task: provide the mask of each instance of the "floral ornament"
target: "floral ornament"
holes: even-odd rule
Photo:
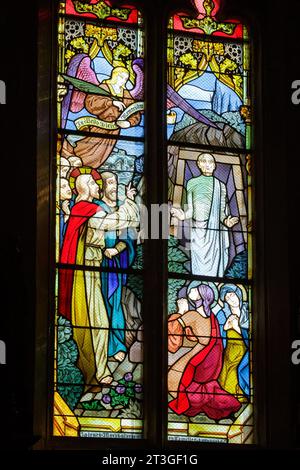
[[[187,54],[183,54],[180,58],[180,62],[184,65],[189,66],[195,69],[196,67],[197,69],[197,59],[190,53],[185,53]]]
[[[117,385],[115,387],[111,387],[107,393],[102,396],[102,402],[107,405],[109,405],[113,408],[121,406],[124,408],[128,407],[130,401],[136,401],[137,397],[136,395],[140,395],[143,391],[142,385],[137,383],[133,381],[133,375],[131,372],[127,372],[122,379],[118,381]]]
[[[89,24],[86,25],[85,33],[87,37],[91,37],[96,40],[100,48],[104,46],[104,42],[108,40],[117,41],[117,32],[116,28],[104,28],[96,26]]]
[[[113,8],[108,5],[105,1],[100,1],[96,3],[91,4],[86,2],[77,0],[73,0],[74,7],[76,12],[81,13],[90,13],[94,14],[97,18],[101,19],[105,19],[109,17],[114,17],[125,21],[128,19],[131,9],[127,8]]]
[[[70,50],[71,49],[68,49],[65,54],[65,58],[67,63],[69,63],[72,58],[75,54],[75,52]]]
[[[228,22],[218,22],[215,17],[215,11],[218,6],[213,0],[196,0],[195,3],[197,10],[198,8],[199,15],[197,19],[184,16],[180,18],[185,29],[190,29],[197,28],[205,32],[205,34],[210,35],[218,31],[222,32],[229,35],[233,34],[237,24]]]
[[[73,39],[70,44],[74,49],[79,50],[85,53],[88,53],[89,49],[89,45],[88,44],[84,39],[83,37],[79,37]]]

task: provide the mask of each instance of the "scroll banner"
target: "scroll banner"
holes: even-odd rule
[[[124,121],[128,119],[132,115],[138,112],[144,111],[144,102],[138,102],[132,104],[126,108],[118,118],[117,121],[111,122],[104,121],[94,117],[90,116],[86,116],[79,118],[74,121],[77,130],[80,130],[85,127],[89,126],[98,127],[102,129],[109,130],[117,130],[121,128],[115,123],[118,121]]]

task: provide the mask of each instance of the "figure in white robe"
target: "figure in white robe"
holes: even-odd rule
[[[172,208],[171,213],[174,217],[180,220],[191,220],[191,268],[192,274],[197,275],[215,277],[223,277],[228,264],[229,256],[229,235],[228,230],[238,223],[239,218],[230,216],[227,204],[227,197],[226,186],[213,175],[216,167],[216,163],[212,154],[204,153],[199,156],[197,163],[202,175],[188,180],[187,189],[187,207],[185,211],[177,208]]]

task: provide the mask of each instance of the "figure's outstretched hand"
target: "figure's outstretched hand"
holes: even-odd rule
[[[130,127],[131,125],[129,121],[127,120],[117,120],[116,123],[120,128],[126,129]]]
[[[111,259],[115,256],[119,254],[118,250],[115,248],[108,248],[104,251],[104,255],[110,259]]]
[[[131,200],[134,200],[135,196],[137,192],[135,188],[131,187],[131,181],[128,186],[126,188],[126,197]]]
[[[118,108],[118,110],[122,112],[126,108],[125,104],[121,101],[117,100],[114,100],[113,103],[114,106]]]
[[[182,221],[185,219],[185,215],[184,211],[180,208],[178,208],[172,207],[171,211],[171,215],[176,218]]]
[[[231,228],[239,222],[239,218],[237,217],[228,216],[224,221],[224,225],[229,228]]]

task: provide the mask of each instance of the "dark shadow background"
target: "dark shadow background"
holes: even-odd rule
[[[37,60],[38,0],[15,4],[3,2],[0,13],[0,41],[1,46],[0,77],[7,85],[7,104],[0,106],[1,128],[1,171],[0,175],[2,200],[1,247],[2,274],[1,295],[0,339],[7,343],[7,365],[0,365],[0,403],[1,409],[0,450],[16,449],[21,450],[29,449],[36,439],[33,432],[34,347],[35,335],[35,284],[36,192],[37,84]],[[285,239],[281,246],[275,246],[271,254],[275,269],[272,275],[278,281],[283,274],[289,281],[289,299],[280,299],[280,291],[274,290],[272,295],[278,298],[282,305],[291,305],[282,311],[281,321],[277,317],[275,326],[276,338],[270,341],[271,355],[272,348],[285,357],[291,356],[291,344],[294,339],[300,339],[300,331],[297,327],[300,317],[299,260],[299,211],[300,107],[291,103],[291,83],[300,78],[299,58],[300,54],[300,0],[281,1],[277,0],[227,0],[228,11],[237,11],[241,3],[256,11],[262,40],[262,101],[264,106],[262,115],[264,147],[269,153],[274,151],[274,161],[268,160],[271,171],[275,205],[271,193],[267,195],[266,209],[273,224],[284,225]],[[287,360],[282,366],[290,379],[284,400],[288,400],[289,417],[280,414],[281,402],[277,399],[278,413],[269,417],[271,425],[285,428],[287,421],[290,432],[286,448],[300,448],[300,366],[292,366]],[[284,387],[275,358],[270,371],[269,387],[275,387],[276,381]],[[290,321],[290,334],[281,336],[281,323]],[[279,254],[286,259],[286,265],[276,264],[276,259]],[[286,169],[287,182],[282,175],[282,167]]]
[[[2,165],[1,190],[3,200],[1,230],[1,254],[3,279],[1,283],[1,305],[0,338],[7,343],[7,366],[0,366],[1,439],[0,448],[24,449],[31,445],[32,439],[32,412],[34,357],[35,277],[35,242],[36,220],[35,216],[36,184],[35,153],[37,127],[36,116],[36,85],[37,13],[35,0],[14,5],[8,2],[1,5],[0,18],[1,52],[0,78],[6,82],[7,90],[6,105],[0,105],[1,127],[1,161]]]

